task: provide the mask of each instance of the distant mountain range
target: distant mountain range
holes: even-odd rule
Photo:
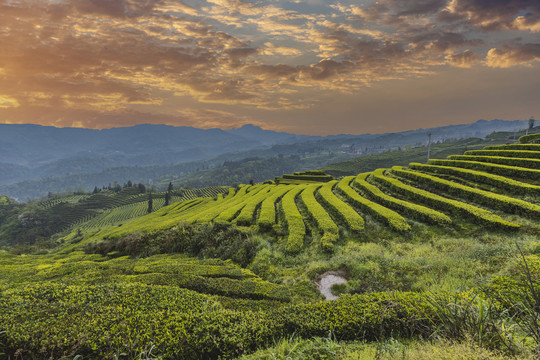
[[[84,174],[92,174],[98,186],[122,180],[116,177],[122,172],[140,174],[140,178],[151,181],[156,171],[156,166],[172,168],[158,172],[173,175],[168,171],[181,168],[186,172],[195,171],[197,162],[218,157],[221,162],[229,156],[235,160],[252,156],[267,157],[311,151],[334,151],[347,144],[358,146],[389,148],[427,142],[427,132],[432,134],[433,141],[452,138],[482,137],[495,131],[513,131],[527,127],[527,121],[480,120],[475,123],[414,130],[395,133],[353,135],[311,136],[264,130],[252,124],[229,130],[144,124],[128,127],[98,130],[79,128],[61,128],[28,124],[0,124],[0,193],[18,197],[25,196],[8,185],[33,180],[48,178],[60,180],[57,187],[49,186],[56,191],[81,187],[86,190],[91,185],[77,181],[71,183],[65,178],[82,179]],[[47,192],[36,190],[30,197],[42,195]],[[138,167],[147,167],[152,170],[147,171]]]

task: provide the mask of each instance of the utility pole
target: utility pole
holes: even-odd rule
[[[429,162],[430,156],[431,139],[431,134],[432,136],[431,132],[429,133],[428,134],[428,147],[427,158],[427,162]]]

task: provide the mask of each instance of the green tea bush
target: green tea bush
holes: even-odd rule
[[[327,182],[333,180],[333,177],[330,175],[324,175],[316,174],[318,175],[310,174],[296,174],[296,173],[292,175],[288,174],[286,174],[282,175],[283,179],[292,180],[301,180],[319,182]]]
[[[378,173],[373,173],[373,179],[377,182],[384,184],[396,192],[409,198],[438,208],[445,211],[461,215],[483,225],[513,230],[519,229],[519,225],[506,221],[494,214],[486,210],[452,199],[446,198],[424,190],[405,184],[398,180],[390,177],[381,175]]]
[[[330,216],[315,198],[315,191],[323,185],[310,185],[304,189],[300,195],[300,199],[304,204],[309,214],[316,222],[318,227],[323,231],[323,235],[321,239],[322,246],[325,250],[330,251],[333,249],[334,243],[339,239],[339,229]]]
[[[465,151],[465,155],[488,156],[513,157],[511,158],[525,158],[540,159],[540,151],[516,150],[468,150],[470,151]]]
[[[243,186],[236,193],[233,197],[228,200],[217,202],[209,203],[207,207],[204,211],[197,211],[191,214],[184,218],[185,221],[190,222],[198,222],[202,223],[211,221],[218,216],[223,212],[245,201],[250,195],[247,195],[248,186]]]
[[[345,178],[338,182],[337,189],[352,203],[384,223],[388,224],[392,228],[397,231],[406,231],[410,230],[410,226],[401,215],[385,207],[363,197],[349,185],[355,176],[345,177]]]
[[[133,233],[122,237],[108,238],[86,245],[85,251],[89,253],[97,253],[105,255],[112,252],[118,252],[118,254],[134,256],[148,256],[156,254],[173,253],[183,253],[206,258],[213,258],[230,259],[243,266],[247,266],[255,255],[258,241],[250,231],[241,230],[233,225],[225,223],[206,223],[204,224],[180,224],[170,229],[146,233]]]
[[[540,180],[540,170],[520,167],[495,164],[475,161],[455,160],[430,159],[429,164],[444,166],[449,166],[476,170],[480,170],[504,176],[535,180]]]
[[[384,193],[377,187],[367,182],[367,179],[370,173],[359,174],[354,180],[353,184],[362,190],[375,200],[390,208],[392,208],[409,217],[430,223],[442,225],[450,224],[451,220],[447,215],[426,207],[395,198]],[[375,171],[382,176],[383,173],[383,168]]]
[[[331,213],[342,220],[348,228],[355,232],[359,232],[364,230],[364,220],[355,210],[336,196],[332,190],[337,181],[333,181],[327,183],[321,187],[317,195],[320,200]]]
[[[288,232],[285,250],[290,253],[297,253],[304,247],[304,239],[306,232],[306,230],[303,218],[298,209],[296,203],[296,196],[306,187],[300,186],[296,186],[286,193],[283,197],[281,202],[283,211],[283,215],[286,223]]]
[[[456,196],[489,206],[489,207],[503,211],[520,215],[525,215],[534,218],[540,218],[540,206],[518,199],[503,195],[478,189],[440,178],[415,171],[411,171],[405,170],[401,167],[392,167],[392,173],[402,177],[410,179],[429,186],[430,187],[442,190]]]
[[[536,134],[525,135],[520,137],[519,140],[519,142],[523,144],[530,143],[539,143],[540,141],[540,133],[536,133]]]
[[[482,162],[492,163],[519,167],[526,168],[536,169],[540,169],[540,159],[522,158],[505,157],[495,156],[488,156],[466,155],[451,155],[447,157],[450,160],[460,160]]]
[[[247,226],[251,225],[255,214],[256,208],[266,199],[270,196],[278,189],[277,186],[269,185],[269,186],[252,197],[246,201],[245,205],[242,209],[240,213],[235,220],[238,225]]]
[[[512,193],[521,195],[532,194],[536,195],[540,193],[540,186],[514,180],[510,178],[485,172],[448,166],[441,166],[416,163],[410,163],[409,167],[416,170],[433,173],[450,175],[459,177],[476,182],[488,184],[495,187],[500,188]]]
[[[89,359],[111,358],[121,350],[140,353],[153,346],[156,353],[166,358],[206,359],[231,358],[256,350],[259,346],[277,338],[294,334],[304,337],[324,336],[331,330],[337,339],[350,340],[374,340],[385,336],[410,337],[416,334],[428,336],[432,325],[426,317],[432,313],[429,304],[424,303],[420,297],[409,293],[377,294],[346,296],[334,302],[282,306],[266,311],[224,309],[216,298],[172,286],[153,286],[142,284],[107,284],[92,286],[80,286],[48,283],[32,285],[15,289],[1,287],[0,328],[5,329],[3,352],[12,356],[16,353],[25,358],[60,358],[77,354]],[[419,317],[419,309],[424,316]]]
[[[497,145],[487,146],[483,149],[488,150],[523,150],[540,151],[540,144],[508,144],[504,145]]]
[[[272,194],[265,198],[261,205],[260,213],[258,218],[257,223],[261,229],[266,230],[270,230],[276,222],[276,211],[275,207],[277,201],[283,197],[288,191],[294,188],[293,186],[283,185],[277,185],[275,190]]]

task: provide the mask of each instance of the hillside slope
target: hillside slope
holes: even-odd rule
[[[143,216],[114,220],[112,213],[121,214],[123,206],[114,207],[109,215],[80,223],[55,238],[57,247],[41,254],[20,256],[0,250],[0,353],[35,358],[155,358],[232,359],[245,354],[271,354],[279,344],[293,343],[305,358],[351,359],[367,346],[370,354],[397,344],[411,344],[448,355],[444,350],[479,352],[490,358],[531,358],[537,345],[536,334],[525,327],[537,312],[521,305],[533,300],[539,279],[540,191],[540,145],[533,136],[515,144],[492,146],[422,163],[384,168],[331,180],[317,171],[295,175],[295,185],[256,184],[221,190],[217,195],[180,201]],[[317,282],[329,273],[346,277],[347,283],[333,289],[342,297],[336,301],[322,301],[317,291]],[[342,347],[341,355],[324,352],[335,346]],[[4,197],[3,206],[10,206],[10,200]],[[524,273],[523,260],[530,269]]]

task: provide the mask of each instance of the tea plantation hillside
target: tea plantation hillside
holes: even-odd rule
[[[396,166],[406,166],[412,162],[426,162],[427,148],[423,146],[417,147],[387,152],[355,158],[347,161],[330,164],[321,169],[327,173],[336,176],[350,176],[363,172],[372,171],[378,168]],[[470,138],[453,141],[447,141],[440,143],[435,143],[431,144],[431,158],[445,158],[450,155],[461,154],[469,150],[480,150],[487,146],[509,144],[515,143],[519,137],[524,137],[527,131],[519,131],[515,132],[495,132],[483,138]],[[531,131],[540,131],[540,128],[536,128]]]
[[[53,235],[60,236],[63,232],[75,229],[98,229],[110,226],[120,226],[127,220],[145,215],[149,212],[157,210],[164,206],[167,201],[171,204],[192,199],[214,197],[227,192],[229,188],[220,186],[197,189],[185,189],[165,192],[149,193],[136,186],[127,186],[118,188],[114,191],[106,189],[91,194],[73,195],[53,198],[30,204],[18,204],[6,197],[0,198],[0,216],[0,245],[13,245],[39,242]],[[152,203],[151,209],[149,209],[149,202],[150,198]]]
[[[152,213],[148,212],[148,194],[123,196],[122,201],[106,193],[39,204],[42,208],[84,206],[89,213],[96,210],[91,205],[95,199],[111,207],[90,218],[75,214],[64,231],[51,239],[55,248],[18,256],[10,247],[0,253],[0,353],[9,358],[61,359],[211,359],[248,358],[287,359],[430,358],[434,359],[531,358],[540,355],[538,295],[540,291],[540,146],[534,137],[522,137],[519,143],[476,147],[425,162],[416,161],[334,179],[320,171],[290,174],[265,183],[205,189],[194,195],[180,194],[165,207],[160,194],[154,194]],[[340,275],[348,281],[331,289],[341,299],[325,302],[318,290],[322,278],[328,274]]]
[[[209,222],[237,224],[243,226],[252,226],[256,230],[277,235],[282,241],[283,249],[289,253],[297,253],[310,243],[317,243],[327,251],[331,251],[336,241],[340,238],[339,231],[356,234],[361,238],[366,216],[379,224],[399,233],[409,232],[413,226],[424,224],[457,231],[480,226],[491,231],[518,231],[523,227],[534,232],[540,216],[540,148],[539,144],[517,144],[513,145],[489,146],[482,150],[468,151],[463,155],[452,155],[445,159],[431,159],[428,164],[412,163],[406,168],[398,166],[346,177],[337,181],[322,173],[287,175],[276,180],[280,184],[241,185],[235,193],[231,191],[227,197],[210,200],[191,202],[182,202],[131,222],[127,227],[106,229],[85,240],[89,242],[104,238],[114,238],[138,231],[153,231],[169,227],[176,223],[205,223]],[[348,214],[357,213],[355,220]]]

